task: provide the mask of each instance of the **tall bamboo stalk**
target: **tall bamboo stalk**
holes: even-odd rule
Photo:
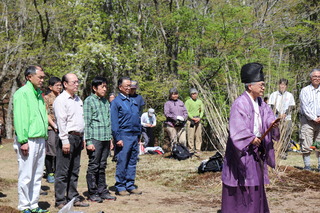
[[[218,151],[222,153],[224,153],[226,146],[228,135],[228,120],[226,116],[222,116],[227,114],[225,108],[221,106],[218,106],[215,100],[214,94],[208,83],[208,82],[201,80],[197,74],[198,73],[191,73],[190,78],[190,80],[191,84],[195,86],[199,91],[202,96],[203,101],[204,99],[205,111],[206,117],[211,128],[213,133],[213,137],[218,141],[218,147],[217,144],[215,146],[219,149]]]

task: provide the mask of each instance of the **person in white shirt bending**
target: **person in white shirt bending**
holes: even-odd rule
[[[153,147],[154,145],[154,139],[153,130],[156,125],[156,118],[154,109],[150,108],[149,107],[148,112],[143,113],[141,117],[142,133],[142,135],[144,139],[144,147]]]

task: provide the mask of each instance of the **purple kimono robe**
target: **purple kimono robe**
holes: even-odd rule
[[[269,212],[269,210],[264,189],[264,184],[269,184],[267,165],[275,168],[275,159],[272,139],[279,140],[279,129],[275,128],[267,135],[259,147],[250,144],[256,136],[254,134],[254,116],[255,114],[253,104],[248,94],[245,92],[234,101],[231,109],[229,123],[229,137],[227,143],[226,152],[224,160],[222,175],[223,188],[222,197],[222,212],[226,213],[231,212],[248,213]],[[276,119],[270,107],[259,97],[258,101],[262,125],[262,134],[267,130],[270,124]]]

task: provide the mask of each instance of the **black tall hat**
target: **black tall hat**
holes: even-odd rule
[[[241,72],[241,82],[244,83],[248,83],[255,82],[264,81],[264,75],[262,69],[263,71],[263,65],[258,63],[249,63],[243,66],[242,65]]]

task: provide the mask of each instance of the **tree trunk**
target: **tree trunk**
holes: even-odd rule
[[[9,101],[7,110],[6,119],[6,134],[8,139],[12,139],[14,135],[13,126],[13,96],[17,89],[17,83],[16,78],[13,82]]]

